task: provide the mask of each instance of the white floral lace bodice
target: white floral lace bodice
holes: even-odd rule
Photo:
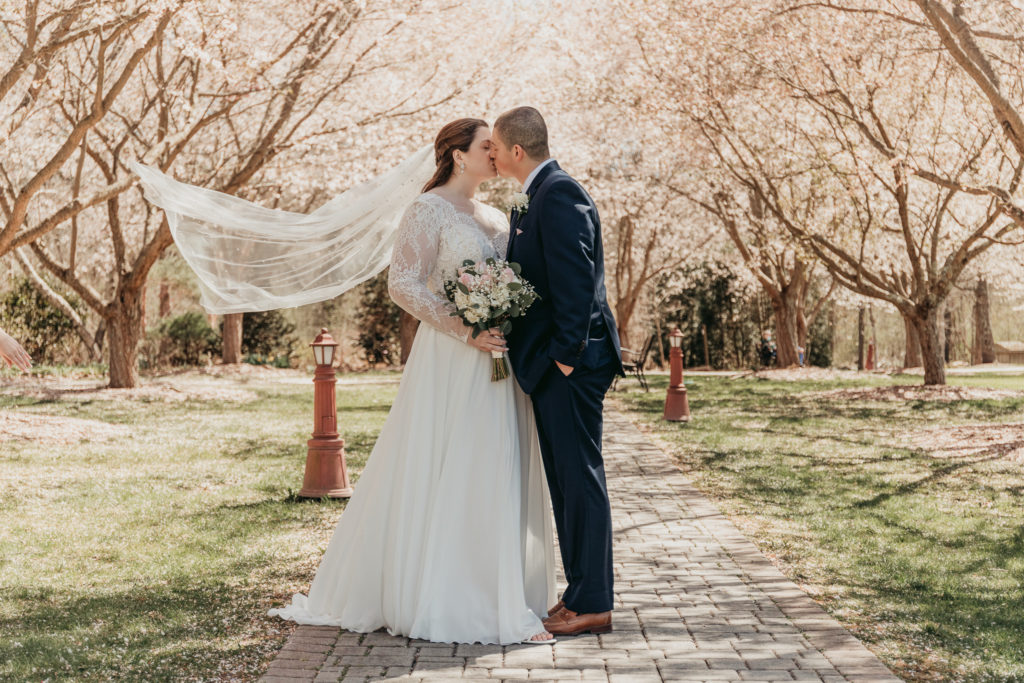
[[[443,285],[467,259],[477,261],[490,257],[505,258],[509,234],[508,221],[504,214],[495,208],[476,202],[476,216],[461,211],[441,196],[428,192],[418,196],[407,209],[401,221],[392,254],[388,283],[390,296],[400,307],[421,321],[462,341],[466,341],[471,329],[458,317],[450,315],[454,308],[445,296]]]

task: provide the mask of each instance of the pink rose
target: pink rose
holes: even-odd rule
[[[472,287],[473,283],[473,279],[472,275],[464,272],[459,276],[458,280],[464,285],[468,287]]]
[[[501,282],[507,284],[513,282],[515,279],[515,273],[511,268],[505,267],[501,274]]]

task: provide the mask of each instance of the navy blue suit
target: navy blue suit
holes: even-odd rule
[[[563,563],[568,584],[562,598],[569,609],[581,613],[597,613],[613,609],[612,529],[601,449],[603,399],[615,375],[622,373],[620,344],[615,321],[607,301],[600,222],[596,205],[583,188],[553,161],[540,170],[527,189],[529,205],[525,215],[513,211],[507,260],[521,264],[523,277],[532,283],[540,297],[508,335],[509,357],[518,383],[532,397]],[[575,368],[565,377],[554,361]]]

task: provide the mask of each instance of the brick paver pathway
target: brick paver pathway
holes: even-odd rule
[[[268,682],[409,679],[585,680],[631,683],[666,681],[759,681],[884,682],[899,681],[877,658],[768,561],[714,505],[692,487],[671,460],[619,413],[606,411],[605,452],[614,519],[617,600],[613,634],[562,639],[555,646],[497,646],[438,644],[391,636],[386,633],[356,634],[329,627],[299,626],[261,679]]]

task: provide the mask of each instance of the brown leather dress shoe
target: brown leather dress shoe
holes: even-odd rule
[[[564,600],[559,600],[554,606],[549,609],[547,613],[548,617],[552,616],[561,610],[564,606]]]
[[[597,634],[608,633],[612,631],[612,611],[589,614],[579,614],[563,606],[558,612],[542,621],[546,630],[556,636],[574,636],[588,633]]]

